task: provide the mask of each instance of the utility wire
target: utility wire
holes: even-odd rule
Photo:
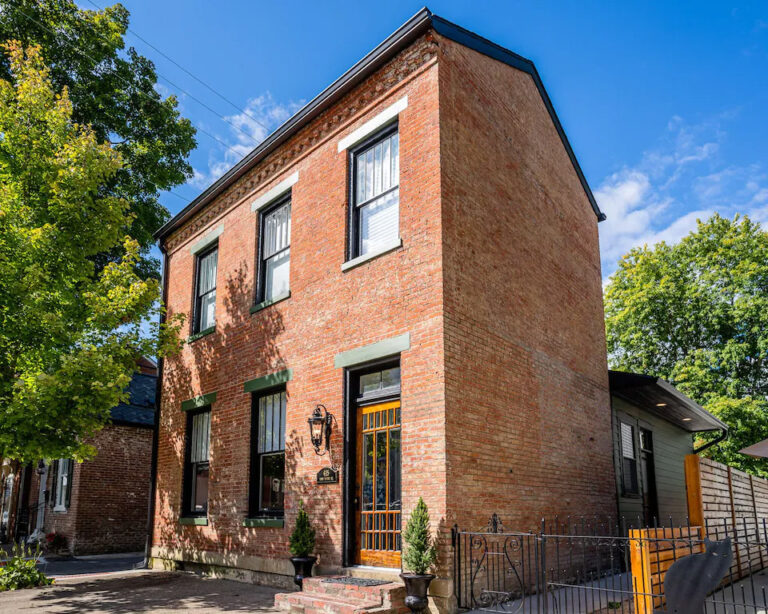
[[[241,153],[211,133],[198,126],[195,126],[197,130],[205,134],[219,143],[224,147],[235,153],[238,157],[242,157]],[[56,37],[60,34],[52,30],[20,9],[15,9],[22,14],[25,18],[41,27]],[[65,36],[63,40],[76,51],[93,62],[95,67],[100,63],[94,58],[76,47],[69,38]],[[151,96],[140,90],[134,90],[153,102],[157,102]],[[126,79],[117,75],[116,76],[130,87],[133,85]]]
[[[127,31],[177,67],[205,87],[214,94],[238,111],[268,131],[270,130],[266,125],[254,117],[244,109],[240,107],[211,86],[198,77],[154,45],[148,41],[128,26]],[[104,10],[100,6],[91,0],[86,0],[100,11]]]

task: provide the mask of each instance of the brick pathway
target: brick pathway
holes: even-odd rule
[[[54,586],[0,593],[0,614],[23,613],[87,614],[170,613],[193,612],[211,614],[234,612],[274,613],[274,595],[278,589],[230,581],[207,578],[185,573],[154,571],[115,574],[104,574],[56,579]]]

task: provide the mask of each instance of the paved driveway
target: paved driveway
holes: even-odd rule
[[[60,578],[51,587],[13,591],[0,593],[0,614],[22,613],[91,614],[162,613],[193,612],[213,614],[232,612],[274,613],[274,594],[281,591],[277,589],[230,581],[206,578],[186,573],[155,571],[141,571],[126,573]]]

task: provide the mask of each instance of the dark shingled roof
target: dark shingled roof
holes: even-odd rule
[[[121,403],[111,410],[111,417],[114,422],[148,426],[154,426],[155,398],[157,376],[141,373],[135,373],[128,387],[130,398],[129,404]]]

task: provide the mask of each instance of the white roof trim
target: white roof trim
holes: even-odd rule
[[[299,172],[296,171],[284,180],[254,200],[251,206],[251,211],[257,211],[263,208],[277,198],[281,196],[297,183],[299,178]]]
[[[224,225],[222,224],[217,227],[191,246],[190,251],[194,255],[200,252],[209,246],[218,239],[218,237],[224,232]]]
[[[338,142],[338,153],[360,142],[394,118],[408,106],[408,97],[404,96],[358,128]]]

